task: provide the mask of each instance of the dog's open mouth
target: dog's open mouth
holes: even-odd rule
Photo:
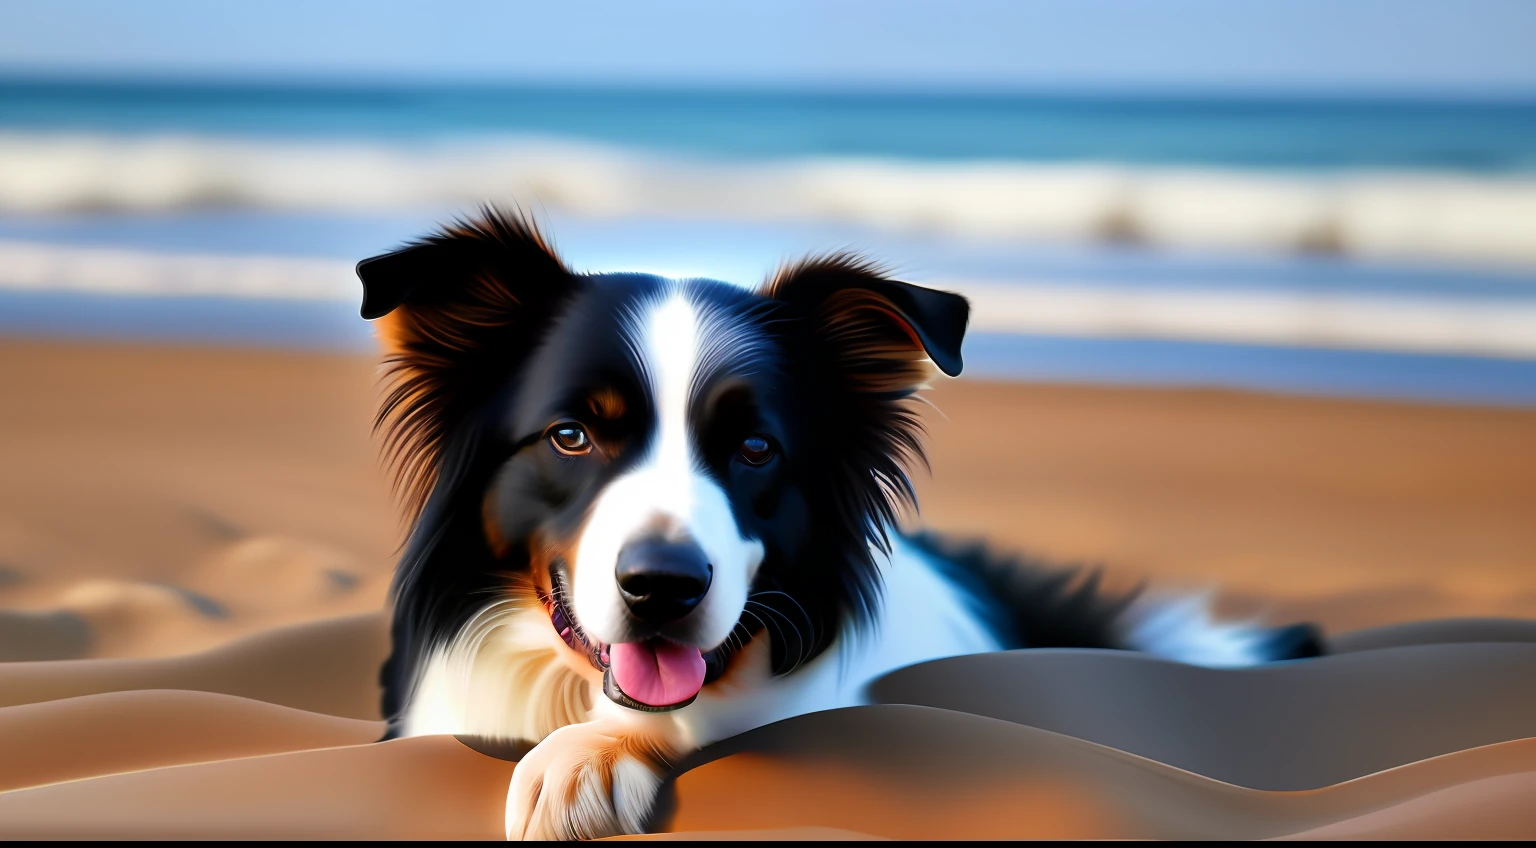
[[[612,699],[627,706],[632,702],[639,703],[640,709],[657,710],[675,709],[691,703],[702,688],[706,673],[706,665],[703,653],[699,649],[659,638],[612,645],[610,664],[604,680],[605,693]]]
[[[705,655],[699,649],[658,637],[641,641],[607,645],[590,639],[580,627],[568,604],[569,595],[559,569],[551,569],[552,592],[539,594],[548,611],[552,626],[569,647],[586,655],[591,663],[604,674],[603,687],[605,695],[622,706],[640,711],[661,712],[678,709],[692,703],[705,683],[708,669]]]

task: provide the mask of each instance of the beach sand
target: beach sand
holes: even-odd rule
[[[1053,561],[1103,564],[1114,583],[1217,590],[1225,611],[1323,623],[1342,653],[1323,660],[1249,671],[1206,671],[1116,652],[1045,651],[949,660],[899,672],[876,687],[881,705],[804,717],[730,740],[683,763],[657,828],[696,836],[821,837],[908,836],[1350,837],[1535,835],[1536,746],[1536,556],[1536,413],[1198,391],[995,384],[958,380],[931,392],[932,476],[918,479],[925,524]],[[497,837],[511,764],[438,737],[370,745],[378,733],[376,669],[387,648],[381,610],[401,529],[369,436],[376,366],[368,358],[300,353],[1,341],[0,354],[0,665],[0,836]]]

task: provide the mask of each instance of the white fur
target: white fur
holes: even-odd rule
[[[662,780],[658,765],[633,757],[619,744],[626,727],[612,722],[593,721],[560,728],[527,754],[514,771],[504,814],[507,839],[590,839],[643,830]]]
[[[717,316],[692,304],[682,289],[673,288],[660,299],[645,305],[629,324],[630,343],[644,369],[655,405],[656,431],[648,452],[636,468],[611,482],[596,501],[578,544],[572,591],[573,610],[589,636],[606,644],[625,641],[626,610],[614,575],[618,556],[625,544],[644,535],[655,534],[697,542],[714,569],[711,587],[692,617],[697,647],[708,650],[724,641],[736,625],[764,553],[761,543],[741,536],[724,490],[701,470],[690,436],[689,409],[693,386],[698,385],[701,370],[719,359],[723,340],[733,337],[732,328]]]
[[[1200,595],[1158,598],[1136,603],[1126,614],[1127,638],[1134,649],[1190,664],[1218,668],[1244,667],[1263,663],[1268,659],[1263,650],[1270,635],[1267,629],[1252,622],[1218,622],[1211,613],[1209,595]]]
[[[403,727],[403,735],[466,734],[508,740],[539,741],[558,728],[587,720],[592,695],[582,677],[573,670],[573,655],[555,633],[542,606],[505,601],[487,606],[455,637],[430,652],[409,703]]]

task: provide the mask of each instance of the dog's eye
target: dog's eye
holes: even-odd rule
[[[765,464],[774,456],[775,452],[772,442],[765,436],[755,434],[745,438],[739,449],[739,457],[744,463],[754,466],[760,466]]]
[[[591,451],[592,444],[587,433],[580,425],[572,423],[560,423],[551,428],[549,432],[549,438],[556,451],[563,455],[572,456],[583,455]]]

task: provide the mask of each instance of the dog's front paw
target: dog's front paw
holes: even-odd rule
[[[668,754],[656,741],[601,720],[559,728],[534,748],[516,766],[509,791],[505,819],[507,839],[590,839],[643,832],[662,780]]]

